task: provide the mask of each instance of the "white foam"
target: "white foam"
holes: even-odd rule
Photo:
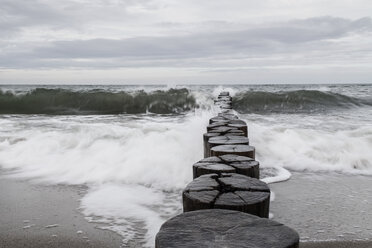
[[[282,167],[273,165],[274,164],[265,164],[265,162],[264,161],[262,168],[267,167],[271,167],[269,168],[275,169],[275,174],[272,176],[263,178],[260,180],[268,184],[272,183],[285,181],[290,179],[291,175],[291,173],[286,169]],[[260,161],[259,159],[258,161]]]
[[[94,187],[81,201],[81,205],[83,209],[83,213],[88,216],[92,216],[93,220],[110,224],[110,229],[120,234],[124,237],[124,243],[128,244],[132,240],[138,239],[146,241],[140,246],[152,247],[156,235],[162,223],[179,208],[180,204],[178,200],[169,200],[162,191],[153,188],[137,185],[133,185],[113,184],[110,183]],[[142,228],[146,231],[143,238],[138,230]]]
[[[132,120],[127,118],[115,117],[59,117],[49,120],[45,117],[39,117],[14,120],[0,127],[1,136],[0,143],[0,163],[3,168],[18,170],[15,176],[35,178],[40,181],[49,183],[88,184],[90,188],[89,193],[81,199],[82,212],[92,220],[107,224],[106,228],[114,231],[122,235],[125,242],[133,240],[142,240],[140,246],[152,247],[155,235],[164,221],[179,212],[182,206],[180,202],[181,191],[192,179],[191,165],[203,157],[202,136],[209,119],[213,114],[209,112],[197,112],[184,118],[166,117],[153,119],[147,116]],[[12,142],[16,137],[24,139],[18,142]]]
[[[60,225],[58,224],[51,224],[44,227],[47,228],[52,228],[57,227]]]
[[[215,87],[212,94],[214,98],[218,98],[217,97],[222,91],[226,91],[230,93],[230,96],[234,97],[237,92],[237,90],[231,87],[218,86],[216,87]]]
[[[282,120],[275,120],[275,116],[269,117],[259,117],[265,119],[255,120],[253,116],[248,122],[250,129],[255,131],[250,133],[250,141],[256,148],[257,153],[256,156],[262,167],[268,166],[278,169],[278,175],[277,179],[286,180],[291,175],[286,169],[301,171],[333,171],[357,174],[372,175],[372,125],[357,125],[351,122],[348,124],[338,121],[335,117],[332,127],[321,125],[326,125],[328,120],[321,116],[317,118],[313,116],[309,117],[294,116],[286,121]],[[263,181],[270,182],[275,179],[267,178]]]
[[[23,229],[28,229],[36,225],[34,225],[33,223],[33,225],[29,225],[23,226]]]
[[[275,200],[275,193],[272,191],[270,191],[270,202],[276,201]]]
[[[30,124],[26,119],[24,124],[34,126],[28,129],[18,130],[13,136],[22,137],[24,141],[10,142],[13,138],[6,138],[0,141],[0,164],[5,168],[19,170],[18,176],[35,177],[48,182],[74,184],[114,182],[142,184],[168,190],[182,187],[192,178],[190,166],[202,157],[202,134],[211,115],[204,113],[186,118],[183,122],[177,119],[165,119],[160,122],[149,119],[135,121],[121,120],[124,122],[98,121],[87,123],[80,119],[59,119],[50,127],[47,120],[36,120]],[[44,123],[44,127],[35,127]]]

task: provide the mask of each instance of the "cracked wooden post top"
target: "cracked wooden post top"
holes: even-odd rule
[[[210,137],[208,141],[211,145],[211,147],[220,145],[224,145],[243,144],[247,145],[249,144],[249,140],[247,137],[241,136],[230,136],[226,135],[224,136],[218,136]]]
[[[220,92],[219,96],[228,96],[231,94],[227,91],[224,91]]]
[[[208,174],[200,176],[189,183],[183,192],[183,206],[184,212],[193,211],[203,209],[211,209],[215,208],[220,209],[227,209],[240,211],[255,215],[262,217],[268,218],[270,201],[270,190],[267,184],[257,179],[234,173],[224,173],[220,174]]]
[[[222,127],[212,128],[209,132],[203,134],[203,138],[204,154],[204,158],[210,156],[210,149],[208,144],[208,140],[212,137],[219,136],[229,136],[227,137],[234,136],[244,136],[244,132],[235,128],[229,128],[231,127],[224,128],[226,127],[220,128]]]
[[[247,137],[242,136],[230,135],[226,135],[222,136],[218,136],[212,137],[209,138],[205,147],[206,149],[206,154],[208,157],[211,156],[211,148],[220,145],[249,145],[249,141]]]
[[[217,102],[232,102],[232,97],[230,96],[221,96],[214,100],[215,104]]]
[[[214,117],[209,120],[209,124],[210,123],[207,127],[207,130],[208,132],[215,129],[215,128],[226,127],[230,127],[235,128],[244,132],[245,136],[248,137],[248,127],[245,121],[238,119],[231,119],[220,117]]]
[[[234,127],[233,127],[219,126],[221,127],[216,127],[209,130],[208,133],[220,133],[220,135],[230,135],[241,136],[245,136],[244,132]]]
[[[230,121],[230,123],[226,126],[230,127],[234,127],[238,129],[239,130],[243,131],[245,136],[248,137],[248,127],[244,121],[238,120],[242,122],[239,123],[237,119],[236,121]]]
[[[228,128],[230,127],[224,128],[217,127],[219,128],[214,128],[212,129],[208,132],[203,134],[203,138],[204,154],[204,158],[211,156],[210,154],[210,150],[209,146],[208,141],[211,137],[221,136],[234,137],[239,136],[243,136],[245,135],[243,131],[233,128]]]
[[[232,109],[232,97],[228,95],[222,95],[220,94],[215,101],[214,101],[216,105],[220,107],[222,109]]]
[[[240,174],[251,177],[259,179],[259,162],[251,158],[243,156],[233,155],[225,155],[218,157],[208,157],[199,161],[193,165],[193,177],[194,179],[202,175],[208,174],[235,173]]]
[[[213,117],[209,120],[209,124],[211,124],[215,122],[219,122],[226,121],[226,122],[234,120],[239,120],[238,116],[237,116],[234,114],[225,114],[221,113],[217,116]]]
[[[228,122],[224,122],[220,121],[222,122],[215,122],[211,124],[210,123],[207,127],[207,131],[209,131],[214,128],[223,127],[221,126],[226,126],[230,123]]]
[[[241,212],[221,209],[213,209],[211,210],[202,210],[189,212],[181,214],[170,219],[161,226],[160,230],[155,239],[155,248],[299,248],[299,236],[297,232],[290,228],[280,223]]]
[[[246,136],[244,132],[236,127],[220,126],[212,128],[207,132],[210,133],[220,133],[220,135],[223,135],[232,134],[236,136]]]
[[[216,122],[224,122],[228,123],[228,122],[236,120],[236,121],[240,121],[238,117],[235,115],[227,115],[230,117],[225,117],[227,118],[220,116],[216,116],[212,118],[209,119],[209,124],[212,124]],[[236,118],[233,117],[236,116]]]
[[[242,156],[246,156],[255,159],[255,149],[253,146],[245,145],[220,145],[211,148],[211,156],[219,156],[229,154],[233,154]]]
[[[214,117],[209,120],[209,124],[212,124],[217,122],[218,123],[222,122],[227,123],[231,120],[220,117]]]
[[[216,128],[224,126],[229,127],[233,127],[243,131],[245,134],[245,136],[248,136],[248,128],[246,122],[242,120],[237,119],[233,120],[217,119],[218,118],[210,119],[210,122],[213,122],[207,126],[207,131],[209,131],[215,128]],[[219,121],[216,121],[217,120]]]

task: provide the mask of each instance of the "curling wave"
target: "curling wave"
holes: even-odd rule
[[[325,111],[335,109],[356,107],[354,106],[372,105],[372,100],[357,98],[337,93],[314,90],[297,90],[293,91],[268,92],[258,91],[248,91],[237,94],[233,99],[233,108],[242,113],[298,113],[305,112],[303,113]]]
[[[136,114],[149,112],[159,114],[176,114],[191,110],[197,106],[195,99],[187,89],[170,89],[165,91],[159,90],[151,92],[139,91],[133,93],[129,93],[124,91],[116,92],[110,92],[101,90],[79,91],[74,91],[66,89],[56,89],[38,88],[21,95],[12,93],[11,91],[4,92],[0,90],[0,114],[42,114],[63,115],[104,114],[120,114],[124,113],[131,114]]]

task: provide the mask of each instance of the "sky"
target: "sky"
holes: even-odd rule
[[[48,0],[0,0],[0,84],[222,84],[301,83],[372,83],[372,1],[366,0],[187,0],[182,1],[168,0],[66,0],[62,1]]]

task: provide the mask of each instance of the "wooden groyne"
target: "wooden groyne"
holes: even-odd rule
[[[204,148],[204,158],[192,165],[194,180],[187,185],[182,194],[184,213],[172,218],[163,224],[156,237],[155,248],[177,248],[181,247],[188,248],[214,247],[265,248],[299,248],[299,236],[297,232],[279,223],[268,219],[270,204],[270,190],[267,184],[259,180],[259,162],[255,160],[255,147],[250,145],[248,137],[248,125],[236,115],[232,109],[232,98],[228,92],[221,92],[214,103],[222,110],[217,116],[210,119],[207,131],[203,136]]]
[[[193,177],[194,179],[202,175],[207,174],[236,173],[241,174],[250,177],[259,179],[259,162],[251,158],[243,156],[233,155],[224,155],[217,157],[218,156],[213,156],[205,158],[199,161],[193,165]]]

